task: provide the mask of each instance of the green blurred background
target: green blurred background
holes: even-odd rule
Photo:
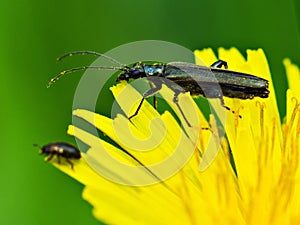
[[[38,155],[38,149],[33,147],[33,143],[43,144],[60,140],[74,143],[74,139],[66,134],[67,125],[71,123],[72,98],[81,74],[62,80],[48,90],[45,85],[53,75],[66,68],[87,64],[93,61],[93,57],[75,57],[60,64],[55,63],[56,57],[66,52],[74,50],[90,50],[105,52],[119,45],[134,41],[153,39],[173,42],[193,50],[211,46],[215,51],[219,46],[227,47],[236,46],[241,50],[263,48],[268,58],[277,91],[281,116],[285,113],[284,105],[286,82],[282,59],[288,57],[300,66],[300,38],[299,34],[300,2],[296,0],[235,0],[219,1],[193,0],[179,1],[175,0],[119,1],[88,0],[84,1],[64,0],[41,1],[37,0],[15,0],[11,1],[2,1],[0,11],[0,28],[1,102],[1,131],[0,170],[1,176],[0,195],[0,225],[7,225],[54,225],[63,225],[100,224],[91,214],[92,207],[80,197],[83,186],[43,161],[43,157]]]

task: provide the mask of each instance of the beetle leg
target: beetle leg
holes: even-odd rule
[[[177,91],[175,90],[174,94],[173,101],[176,105],[184,119],[189,127],[191,127],[191,126],[184,114],[178,102],[178,95],[183,92]]]
[[[154,109],[157,109],[157,102],[156,95],[154,95],[153,98],[153,105]],[[155,87],[151,81],[150,83],[150,87],[151,89]]]
[[[157,81],[155,82],[156,79],[151,79],[152,82],[150,83],[151,87],[150,89],[143,94],[143,98],[147,98],[153,96],[158,92],[161,90],[162,86],[162,82],[160,79],[157,83]],[[148,79],[150,80],[149,77]]]
[[[210,66],[212,68],[222,68],[223,65],[225,69],[228,69],[228,65],[226,61],[220,60],[217,61]],[[220,99],[219,97],[222,106],[226,109],[232,112],[233,113],[235,113],[235,111],[230,109],[227,105],[226,107],[224,100],[222,96],[220,96]],[[238,114],[239,118],[243,118],[241,117],[243,116],[239,115]]]
[[[226,106],[224,101],[223,97],[221,97],[219,98],[221,105],[221,106],[230,111],[231,111],[230,107]]]
[[[67,157],[66,160],[71,166],[72,171],[73,169],[73,164]]]
[[[231,110],[231,108],[225,105],[224,99],[222,97],[218,99],[220,99],[221,106],[225,108],[225,109],[231,111],[234,115],[235,113],[235,111],[233,110]],[[242,116],[240,115],[237,116],[240,118],[242,118]]]
[[[222,68],[223,65],[225,69],[229,69],[228,68],[227,62],[222,60],[219,60],[215,62],[209,67],[214,68]]]
[[[137,115],[145,99],[144,97],[143,97],[138,106],[134,114],[127,118],[129,119],[129,120]]]
[[[152,85],[154,86],[143,94],[143,97],[138,106],[137,109],[133,115],[128,118],[129,120],[137,115],[145,99],[149,97],[153,96],[162,88],[162,84],[161,83],[157,83],[155,87],[153,83]]]
[[[46,158],[47,163],[48,162],[51,161],[52,157],[53,159],[54,154],[50,154],[49,157]]]
[[[59,165],[61,163],[60,156],[61,155],[57,155],[57,160]]]

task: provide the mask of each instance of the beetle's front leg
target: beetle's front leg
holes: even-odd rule
[[[128,118],[129,120],[137,115],[145,99],[149,97],[154,96],[158,92],[160,91],[162,87],[162,83],[156,82],[155,84],[154,82],[151,84],[152,88],[147,91],[143,94],[143,97],[138,106],[137,109],[133,115]]]
[[[54,155],[52,152],[50,155],[49,153],[49,155],[46,159],[47,162],[51,161]]]

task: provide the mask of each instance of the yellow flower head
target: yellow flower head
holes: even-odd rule
[[[262,50],[247,50],[247,61],[234,47],[228,50],[219,49],[218,58],[228,61],[230,70],[257,75],[269,81],[270,97],[265,99],[244,100],[225,98],[225,105],[229,106],[235,113],[224,110],[227,117],[223,126],[226,136],[220,135],[215,116],[206,121],[197,107],[193,107],[194,113],[184,112],[191,124],[199,124],[189,127],[185,125],[181,127],[168,110],[161,115],[148,103],[144,103],[138,115],[129,121],[125,116],[119,115],[113,119],[81,109],[75,110],[72,114],[92,124],[113,141],[114,146],[78,127],[70,126],[68,132],[89,146],[89,149],[77,163],[74,162],[74,171],[67,165],[53,164],[85,185],[83,196],[94,208],[93,212],[96,218],[109,224],[173,224],[239,224],[297,224],[300,220],[299,140],[300,126],[300,71],[288,60],[284,60],[290,88],[287,92],[287,114],[283,124],[281,124],[271,77],[266,58]],[[141,95],[127,83],[121,83],[111,88],[118,103],[127,116],[135,111],[130,103],[141,99]],[[218,60],[210,48],[200,51],[195,51],[196,60],[199,56],[208,65]],[[189,105],[196,106],[188,94],[180,94],[179,103],[184,110]],[[160,94],[172,103],[172,92],[164,86]]]

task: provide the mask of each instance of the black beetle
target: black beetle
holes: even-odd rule
[[[69,160],[72,159],[79,159],[81,158],[81,154],[78,148],[70,144],[63,142],[53,142],[55,143],[50,143],[40,148],[40,154],[44,154],[44,155],[48,156],[46,160],[46,161],[50,161],[53,157],[55,154],[57,157],[58,162],[60,165],[60,157],[61,157],[65,158],[68,163],[70,164],[72,169],[73,169],[73,163]],[[34,146],[35,146],[39,147],[39,146],[35,144]]]
[[[154,95],[161,90],[163,84],[170,88],[174,93],[173,101],[177,106],[188,126],[191,126],[178,103],[178,96],[182,93],[189,92],[194,97],[201,95],[207,98],[216,98],[220,99],[221,105],[228,110],[230,110],[229,106],[225,106],[223,96],[242,99],[252,99],[255,97],[268,98],[269,94],[268,86],[268,82],[269,81],[254,75],[228,70],[227,62],[220,60],[214,63],[209,67],[192,64],[184,62],[156,63],[147,63],[139,62],[131,66],[125,65],[110,57],[97,52],[85,51],[78,51],[67,53],[56,59],[59,61],[67,57],[75,55],[84,55],[86,54],[101,57],[118,65],[117,67],[113,66],[83,66],[63,71],[50,80],[47,87],[49,87],[61,77],[66,74],[72,73],[76,71],[91,69],[101,70],[102,69],[122,71],[118,76],[118,81],[127,81],[131,79],[136,79],[145,77],[150,83],[151,88],[143,94],[143,96],[134,114],[128,117],[129,120],[137,115],[145,99]],[[157,77],[164,78],[166,79],[157,79]],[[225,69],[221,69],[223,65]]]

